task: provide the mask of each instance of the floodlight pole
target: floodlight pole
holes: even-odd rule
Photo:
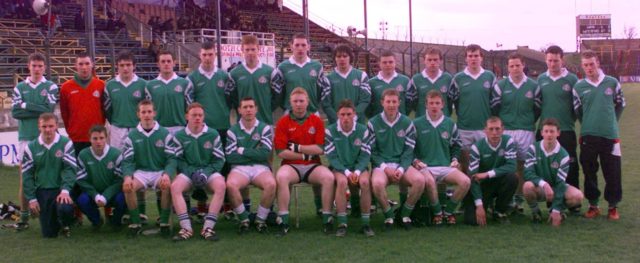
[[[88,52],[90,57],[91,57],[92,61],[95,61],[96,54],[95,45],[95,30],[94,19],[93,4],[93,0],[86,0],[86,14],[85,19],[86,27]]]
[[[50,49],[50,39],[52,36],[51,19],[52,9],[52,5],[50,2],[48,5],[48,13],[47,28],[48,30],[45,39],[45,45],[46,67],[46,73],[48,79],[49,77],[49,80],[53,81],[51,73]]]
[[[367,0],[364,0],[364,26],[365,32],[364,36],[364,40],[365,60],[366,58],[365,67],[365,72],[370,75],[370,59],[368,45],[368,29],[367,10]]]
[[[304,33],[307,38],[310,42],[309,22],[308,4],[308,0],[303,0],[303,7],[304,25]]]
[[[409,0],[409,42],[410,60],[409,58],[410,66],[410,73],[406,75],[412,76],[411,75],[413,74],[413,49],[412,30],[412,0]]]
[[[217,12],[216,16],[217,20],[216,41],[216,53],[218,68],[222,69],[222,65],[221,44],[221,0],[217,0],[217,5],[216,12]]]

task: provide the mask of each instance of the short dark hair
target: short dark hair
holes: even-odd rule
[[[38,119],[39,123],[41,121],[48,121],[53,119],[57,124],[58,120],[58,117],[53,113],[49,112],[45,112],[40,115]]]
[[[564,53],[562,49],[562,48],[556,45],[551,45],[553,46],[549,46],[545,51],[545,54],[553,54],[560,55],[561,59],[564,55]]]
[[[198,108],[203,109],[204,111],[204,106],[201,104],[197,102],[192,102],[194,103],[189,104],[186,109],[185,113],[188,113],[191,109]]]
[[[428,91],[425,97],[425,101],[431,98],[438,98],[443,99],[442,93],[439,90],[436,89]]]
[[[122,61],[131,61],[134,66],[136,63],[134,55],[128,51],[124,50],[126,51],[121,51],[116,58],[116,64],[117,64]]]
[[[99,125],[99,124],[91,127],[89,131],[89,137],[92,133],[97,132],[102,133],[106,135],[108,135],[108,133],[106,127],[103,125]]]
[[[338,53],[344,53],[348,55],[351,63],[354,63],[355,57],[353,50],[350,46],[346,45],[338,45],[333,51],[332,58],[333,56],[334,60]]]
[[[432,47],[428,49],[427,50],[423,55],[423,56],[425,59],[427,55],[438,55],[439,59],[442,59],[442,51],[440,49],[433,47]]]
[[[542,126],[552,126],[556,127],[557,130],[560,130],[560,126],[558,120],[554,118],[547,118],[542,122]]]
[[[161,50],[159,51],[158,52],[156,58],[159,63],[160,59],[160,56],[165,55],[170,55],[172,58],[173,60],[173,55],[170,51],[166,50]]]
[[[77,59],[82,58],[87,58],[85,57],[91,58],[89,54],[88,53],[83,51],[84,52],[81,52],[77,54],[76,54],[75,58]]]
[[[504,125],[501,119],[502,118],[500,118],[496,116],[492,116],[488,118],[485,123],[485,127],[487,127],[489,123],[500,122],[502,128],[503,126],[504,128]]]
[[[380,56],[381,57],[394,57],[395,60],[395,55],[392,51],[388,50],[383,50]]]
[[[483,57],[483,54],[481,46],[477,44],[471,44],[465,47],[465,54],[468,53],[478,51],[480,51],[480,56]]]
[[[45,62],[46,60],[45,56],[42,54],[37,52],[35,53],[30,54],[28,58],[28,62],[36,61],[40,61]]]
[[[304,39],[308,41],[309,41],[308,37],[304,34],[300,33],[295,33],[297,34],[294,34],[292,38],[292,43],[294,39]]]
[[[241,39],[241,45],[248,45],[253,44],[258,45],[258,38],[254,35],[243,35]]]
[[[340,102],[338,106],[338,111],[342,109],[343,108],[350,108],[354,110],[355,112],[355,107],[353,103],[350,99],[345,99],[341,101]]]
[[[400,98],[400,93],[396,89],[390,88],[392,89],[388,89],[384,90],[382,95],[381,98],[383,100],[388,96],[395,96],[399,98]]]
[[[254,98],[249,96],[245,96],[247,97],[244,97],[239,101],[238,108],[240,108],[242,104],[242,102],[249,101],[253,101],[256,107],[257,107],[257,106],[256,102]]]
[[[523,56],[516,52],[515,52],[508,54],[508,60],[518,59],[523,63],[524,63],[524,59]]]
[[[204,50],[208,50],[213,49],[215,48],[215,44],[213,42],[207,41],[208,42],[203,42],[201,45],[200,49]]]
[[[595,57],[597,61],[599,61],[599,57],[598,57],[597,53],[591,50],[585,50],[580,53],[582,59],[588,59],[593,58]]]
[[[151,100],[147,99],[144,99],[140,101],[137,106],[137,111],[140,111],[140,107],[142,106],[149,105],[154,106],[153,102]],[[155,111],[155,106],[154,109]]]

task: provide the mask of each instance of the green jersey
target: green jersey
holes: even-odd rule
[[[426,114],[426,97],[428,92],[432,90],[437,90],[441,92],[444,105],[443,111],[446,116],[450,116],[452,106],[448,99],[447,95],[452,82],[452,77],[448,72],[439,71],[437,75],[434,79],[430,78],[425,70],[416,74],[412,77],[409,89],[411,90],[410,94],[416,94],[413,100],[409,102],[411,110],[415,110],[415,119]]]
[[[548,183],[553,189],[554,195],[551,208],[555,210],[561,211],[565,208],[564,197],[567,187],[565,182],[569,166],[570,158],[565,149],[561,147],[559,142],[556,141],[556,147],[550,152],[544,151],[543,141],[539,141],[530,146],[527,153],[527,158],[524,167],[524,179],[531,182],[536,186],[542,187]]]
[[[217,68],[212,72],[205,72],[200,66],[199,69],[192,72],[188,75],[187,79],[192,87],[193,95],[188,96],[194,101],[203,105],[205,114],[205,122],[208,126],[218,130],[230,128],[230,119],[229,121],[231,103],[228,83],[230,79],[227,73]]]
[[[232,165],[248,165],[261,164],[266,166],[270,166],[268,161],[271,156],[271,154],[273,147],[273,137],[274,135],[271,126],[263,122],[256,120],[253,126],[249,128],[245,127],[241,121],[234,125],[227,132],[227,142],[225,152],[227,156],[227,162]]]
[[[57,100],[58,92],[58,86],[52,82],[45,79],[44,77],[37,83],[32,82],[30,77],[28,77],[14,88],[13,96],[12,109],[11,113],[13,118],[18,120],[18,141],[30,141],[35,139],[39,136],[38,121],[40,114],[48,112],[53,112]]]
[[[312,113],[317,112],[320,108],[320,100],[325,98],[330,86],[324,73],[322,63],[308,58],[303,64],[297,64],[294,59],[291,57],[279,64],[273,77],[272,82],[279,96],[278,103],[284,109],[290,109],[289,94],[297,87],[301,87],[305,89],[309,96],[309,102],[308,111]]]
[[[520,130],[535,131],[535,124],[540,112],[540,100],[541,96],[539,87],[537,83],[531,79],[525,76],[520,83],[515,83],[510,77],[500,80],[494,87],[492,92],[491,105],[493,114],[500,117],[504,125],[506,130]]]
[[[540,75],[537,81],[540,87],[542,104],[541,105],[541,114],[538,129],[542,129],[542,121],[548,118],[555,118],[559,122],[561,131],[574,131],[576,117],[573,108],[573,88],[578,80],[575,74],[571,73],[567,70],[563,68],[561,75],[557,77],[552,77],[548,71]]]
[[[217,172],[220,172],[224,164],[225,160],[221,139],[218,133],[215,129],[211,129],[205,125],[203,129],[199,134],[195,134],[187,127],[177,132],[173,140],[176,147],[175,154],[178,160],[178,170],[183,174],[188,176],[192,173],[198,170],[202,170],[207,176]]]
[[[180,77],[174,73],[173,77],[168,80],[163,80],[160,76],[155,79],[148,82],[145,89],[146,95],[147,98],[153,101],[157,114],[156,119],[161,126],[165,127],[186,126],[185,112],[188,105],[193,101],[190,94],[193,94],[192,87],[188,80]]]
[[[147,84],[145,80],[135,75],[129,83],[124,83],[119,76],[107,82],[105,88],[103,95],[103,106],[106,118],[110,124],[122,128],[134,128],[138,124],[137,109],[138,103],[145,98],[145,88]]]
[[[366,73],[356,68],[350,68],[346,74],[342,74],[336,69],[331,73],[327,77],[331,85],[325,98],[322,102],[324,111],[330,123],[336,123],[337,119],[337,113],[338,107],[343,100],[348,99],[352,101],[356,108],[356,113],[358,118],[358,122],[363,124],[366,123],[365,112],[371,101],[371,91],[368,83],[369,79]]]
[[[414,152],[415,158],[433,167],[450,166],[451,162],[459,158],[461,147],[461,142],[455,122],[451,119],[443,115],[438,120],[432,120],[428,114],[414,120],[414,124],[416,131],[416,146]]]
[[[347,170],[350,172],[361,172],[367,170],[370,160],[371,150],[368,143],[369,137],[369,132],[366,126],[356,122],[350,131],[344,131],[339,122],[329,126],[325,131],[325,141],[324,150],[332,170],[340,171],[347,175]]]
[[[133,173],[138,170],[152,172],[162,171],[167,174],[172,178],[175,176],[177,163],[175,157],[175,147],[172,136],[166,128],[162,127],[156,122],[155,126],[148,132],[144,130],[140,124],[134,130],[130,131],[124,142],[123,151],[122,172],[124,176],[133,176]]]
[[[473,75],[466,69],[456,74],[453,78],[451,87],[448,96],[456,111],[457,117],[457,124],[461,130],[483,130],[486,121],[491,115],[491,109],[490,105],[492,88],[496,83],[496,76],[490,71],[482,69],[477,75]]]
[[[99,156],[95,154],[92,148],[88,147],[82,150],[78,156],[78,169],[77,183],[81,188],[83,192],[87,193],[94,200],[96,195],[101,194],[108,201],[117,195],[121,190],[123,181],[122,180],[121,166],[122,158],[120,150],[106,144],[103,154]]]
[[[401,114],[406,115],[407,111],[407,98],[412,94],[407,94],[410,80],[407,76],[396,73],[389,79],[384,79],[380,72],[379,74],[369,80],[369,84],[371,92],[371,102],[367,110],[367,116],[371,118],[383,112],[381,101],[383,92],[388,89],[396,89],[400,94],[400,105],[399,109]],[[413,98],[409,98],[410,101]]]
[[[76,180],[76,171],[77,167],[73,144],[67,137],[56,134],[54,140],[50,145],[46,145],[40,136],[29,143],[25,150],[22,162],[22,171],[23,189],[26,199],[30,201],[36,200],[36,190],[41,189],[60,189],[67,192],[71,191]]]
[[[580,136],[590,135],[602,137],[610,139],[615,139],[619,138],[618,120],[619,120],[626,104],[622,89],[619,83],[615,78],[606,75],[600,70],[598,83],[594,83],[587,79],[583,79],[577,82],[574,88],[574,105],[576,113],[581,122],[581,127]]]
[[[378,167],[385,168],[387,163],[394,163],[399,165],[403,172],[412,164],[416,137],[416,130],[411,120],[403,114],[398,114],[396,121],[388,121],[384,113],[380,113],[369,120],[368,124],[368,128],[370,136],[369,142],[371,149],[371,160],[373,167]]]
[[[489,178],[501,177],[510,174],[515,174],[516,170],[516,162],[517,146],[514,140],[508,135],[502,135],[500,141],[496,147],[493,147],[486,138],[480,140],[471,146],[469,169],[469,175],[472,176],[478,173],[488,173]],[[475,180],[471,180],[471,186],[470,191],[476,203],[482,200],[482,192],[480,184]]]
[[[228,84],[230,88],[231,103],[233,108],[237,108],[240,104],[240,100],[246,97],[250,97],[254,99],[258,108],[257,119],[269,125],[273,125],[273,112],[278,106],[276,101],[277,95],[275,88],[271,81],[274,73],[274,68],[266,64],[261,63],[254,69],[250,69],[243,63],[231,70],[230,75],[230,80]]]

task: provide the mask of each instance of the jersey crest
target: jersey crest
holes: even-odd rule
[[[256,141],[260,140],[260,135],[258,133],[254,133],[251,138]]]
[[[360,138],[356,138],[354,141],[354,145],[357,146],[361,146],[362,144],[362,142]]]
[[[181,85],[178,85],[174,88],[175,92],[182,92],[183,89]]]
[[[140,91],[138,90],[136,90],[132,95],[136,98],[140,98],[142,96]]]
[[[525,95],[525,97],[530,99],[533,98],[533,93],[530,91],[528,91]]]
[[[309,134],[313,134],[312,135],[316,133],[316,131],[315,127],[311,127],[308,131]]]
[[[224,81],[222,80],[218,80],[217,85],[219,88],[225,87],[224,86]]]
[[[403,137],[406,135],[404,130],[401,130],[397,132],[397,136],[402,138]]]
[[[483,84],[483,87],[488,89],[489,88],[491,87],[489,81],[485,81]]]
[[[158,147],[164,147],[164,142],[162,140],[158,140],[155,142],[155,146]]]
[[[612,95],[613,93],[613,92],[612,88],[606,88],[605,93],[604,91],[605,95]]]
[[[358,79],[354,79],[352,82],[352,85],[355,86],[360,86],[360,81]]]
[[[316,77],[318,74],[316,70],[315,69],[311,69],[309,73],[310,76],[312,77]]]
[[[505,155],[503,154],[505,154],[503,149],[500,149],[498,152],[498,156],[502,156],[501,157]]]
[[[206,141],[203,146],[203,148],[207,149],[211,149],[213,146],[213,145],[210,141]]]
[[[261,76],[258,80],[259,83],[262,84],[266,84],[267,82],[267,78],[265,76]]]
[[[564,91],[568,92],[572,89],[571,88],[569,84],[564,84],[562,88],[563,90]]]
[[[113,169],[114,168],[114,164],[111,160],[110,162],[108,162],[106,167],[108,168],[106,169]]]
[[[557,169],[559,168],[559,163],[554,161],[555,162],[552,162],[550,166],[552,167],[550,168]]]
[[[101,97],[100,96],[99,90],[98,92],[97,90],[93,92],[92,95],[97,98]]]
[[[442,93],[446,93],[447,91],[447,87],[443,85],[442,87],[441,85],[440,92]]]
[[[57,150],[55,153],[55,155],[58,159],[59,158],[63,157],[63,152],[61,150]]]
[[[404,90],[403,86],[402,85],[398,85],[396,88],[397,91],[399,92],[403,92]]]
[[[441,134],[441,137],[444,139],[448,139],[449,137],[449,133],[447,131],[443,131]]]
[[[43,89],[40,93],[40,95],[44,97],[45,96],[47,96],[47,91]]]

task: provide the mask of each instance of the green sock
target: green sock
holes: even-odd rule
[[[140,213],[139,208],[134,208],[136,209],[129,209],[130,220],[131,224],[140,224]]]
[[[342,224],[346,225],[347,223],[347,214],[345,213],[339,213],[337,216],[337,221],[339,225],[344,225]]]
[[[452,199],[449,199],[446,206],[445,211],[446,214],[453,214],[457,208],[459,203],[459,201],[456,201],[451,198]]]
[[[139,193],[138,196],[137,200],[139,213],[141,214],[145,214],[146,216],[146,199],[144,191],[143,193]]]
[[[158,206],[156,206],[158,214],[160,215],[162,214],[161,199],[161,194],[160,192],[156,192],[156,205]],[[189,209],[188,207],[187,209]]]
[[[442,208],[439,202],[435,202],[437,203],[431,203],[430,206],[433,215],[437,215],[441,213],[442,213]]]
[[[316,207],[316,211],[320,211],[322,208],[322,201],[321,196],[314,196],[314,202]]]
[[[393,211],[391,207],[389,207],[382,213],[384,213],[385,219],[393,218],[394,216],[394,215]]]
[[[238,215],[238,219],[241,221],[248,220],[249,213],[246,209],[245,211]]]
[[[20,222],[23,223],[28,223],[30,214],[31,213],[27,210],[28,211],[20,211]]]
[[[599,199],[596,199],[592,200],[588,200],[588,201],[591,207],[592,206],[597,207],[599,203]]]
[[[370,223],[370,214],[366,213],[368,214],[362,214],[361,217],[361,221],[363,226],[371,224]]]
[[[330,223],[332,218],[332,216],[331,212],[322,212],[322,223],[325,224]]]
[[[160,208],[160,223],[163,224],[168,224],[169,222],[169,218],[171,213],[171,209],[169,208],[163,209],[165,208]]]
[[[405,203],[402,208],[401,212],[401,216],[402,218],[406,217],[410,217],[411,214],[414,208],[414,206],[410,205],[407,203]]]
[[[289,223],[289,213],[287,212],[283,212],[285,213],[279,213],[279,216],[282,221],[282,224],[284,224],[288,225]]]
[[[401,192],[399,193],[400,201],[400,205],[402,205],[406,202],[408,194],[408,193]]]

